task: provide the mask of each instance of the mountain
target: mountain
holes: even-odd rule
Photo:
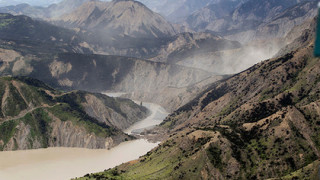
[[[267,39],[282,38],[286,36],[290,31],[294,27],[301,24],[307,20],[313,19],[317,14],[317,10],[318,10],[316,1],[309,1],[305,2],[302,2],[285,10],[282,12],[274,16],[270,20],[266,20],[262,23],[255,28],[257,29],[251,29],[240,32],[230,34],[224,37],[240,41],[241,42],[247,42],[252,40],[261,39]]]
[[[177,101],[168,101],[174,95],[169,92],[183,93],[187,87],[210,77],[214,74],[198,69],[185,67],[183,66],[127,57],[86,54],[68,53],[63,53],[59,51],[53,51],[54,53],[50,53],[37,46],[25,46],[21,44],[14,43],[12,40],[1,41],[0,52],[0,75],[29,76],[43,81],[54,87],[66,90],[80,89],[95,92],[100,92],[108,90],[125,92],[130,93],[134,96],[139,94],[140,97],[134,99],[142,99],[151,102],[157,102],[166,107],[171,111],[187,102],[191,96],[183,101],[179,100]],[[219,79],[220,75],[215,77]],[[167,103],[171,104],[169,107]]]
[[[319,136],[320,132],[319,124],[320,114],[320,63],[319,58],[313,57],[313,44],[315,35],[315,22],[313,20],[311,28],[296,39],[293,43],[305,41],[300,47],[282,56],[261,62],[242,72],[215,83],[192,101],[170,115],[161,125],[165,134],[169,131],[168,139],[139,159],[100,173],[88,174],[84,179],[114,178],[149,179],[265,179],[273,178],[278,179],[314,179],[318,178],[320,150]]]
[[[49,17],[52,18],[56,18],[69,13],[73,11],[79,7],[86,2],[90,1],[88,0],[64,0],[60,2],[55,4],[51,4],[46,8],[45,13],[49,14]]]
[[[62,0],[49,0],[45,1],[39,0],[9,0],[11,1],[7,0],[0,0],[0,7],[3,6],[7,6],[20,4],[25,3],[35,6],[48,6],[52,4],[57,3]]]
[[[184,24],[190,28],[199,31],[210,31],[224,36],[224,37],[244,43],[257,39],[265,39],[284,37],[293,26],[300,24],[309,18],[313,18],[316,14],[317,10],[316,1],[299,1],[283,0],[277,1],[273,0],[269,1],[250,0],[236,6],[236,4],[232,5],[234,2],[227,1],[221,4],[222,7],[228,6],[228,2],[232,4],[228,7],[231,9],[223,8],[227,11],[221,13],[218,9],[221,7],[217,6],[208,6],[194,13],[188,17]],[[226,15],[224,16],[216,15],[220,13]]]
[[[74,31],[55,26],[45,22],[36,20],[26,16],[14,16],[10,14],[6,14],[0,13],[0,38],[2,42],[1,46],[5,46],[5,42],[19,46],[27,51],[32,51],[33,49],[35,53],[46,52],[69,52],[90,53],[92,52],[89,47],[84,45],[85,44],[80,36],[76,35]]]
[[[174,27],[169,23],[161,16],[153,12],[141,3],[134,1],[129,1],[116,0],[109,2],[91,1],[84,4],[76,10],[69,14],[62,17],[60,24],[69,27],[75,27],[93,31],[98,33],[102,36],[123,36],[151,38],[158,38],[170,36],[176,34]]]
[[[152,58],[152,60],[157,61],[166,62],[174,64],[187,58],[198,55],[203,53],[220,51],[242,47],[240,43],[234,41],[230,41],[218,36],[215,36],[209,33],[180,33],[175,36],[164,46],[159,50],[160,54]]]
[[[15,15],[24,15],[29,16],[33,18],[44,19],[48,20],[49,19],[58,17],[71,12],[80,6],[85,2],[87,2],[90,0],[64,0],[59,2],[53,3],[56,1],[49,3],[51,2],[46,1],[48,6],[49,7],[38,6],[43,3],[40,3],[30,2],[23,1],[19,3],[13,4],[7,5],[9,6],[0,7],[0,13],[9,13]],[[42,2],[42,0],[38,0],[40,1]]]
[[[20,3],[19,2],[11,0],[1,0],[0,3],[0,7],[12,5],[16,5]]]
[[[160,1],[146,0],[138,0],[150,8],[154,11],[159,13],[163,15],[171,21],[174,22],[182,22],[183,20],[194,12],[202,8],[211,4],[217,4],[225,2],[221,0],[203,0],[199,1],[195,0],[177,0],[173,1],[167,0]],[[231,1],[240,3],[246,1],[244,0],[233,0]]]
[[[211,23],[229,15],[230,14],[242,3],[244,3],[242,1],[226,0],[225,1],[221,1],[216,3],[210,4],[194,12],[185,18],[184,26],[185,25],[197,31],[205,30],[209,25]],[[219,23],[218,21],[217,24]]]
[[[318,1],[311,1],[309,2],[303,2],[288,9],[276,16],[270,21],[261,25],[258,27],[256,36],[260,37],[269,38],[274,38],[285,37],[294,27],[303,23],[307,20],[310,20],[317,16],[317,12],[318,10],[317,5]]]
[[[0,64],[0,75],[29,76],[43,81],[56,88],[68,90],[77,89],[98,92],[109,90],[120,91],[132,93],[132,97],[150,102],[156,102],[168,108],[167,110],[171,111],[185,103],[193,97],[194,93],[186,98],[176,98],[181,96],[187,87],[212,76],[212,73],[199,69],[161,62],[154,62],[137,58],[123,57],[110,55],[106,56],[102,55],[91,55],[95,51],[92,46],[85,41],[82,34],[73,31],[58,27],[24,16],[14,16],[7,14],[2,14],[0,20],[3,30],[0,34]],[[121,50],[113,48],[113,53],[133,52],[130,48]],[[149,44],[145,44],[145,46],[136,48],[142,51]],[[222,76],[214,76],[213,80],[219,79]],[[158,45],[150,49],[156,49],[160,49]],[[170,98],[177,99],[173,101],[169,101]],[[139,42],[144,43],[143,39]]]
[[[31,78],[23,77],[0,77],[1,108],[0,119],[0,127],[1,131],[0,138],[0,150],[21,150],[54,147],[71,147],[94,148],[110,148],[132,138],[121,131],[136,122],[142,118],[146,117],[147,109],[136,104],[130,100],[110,98],[104,95],[90,93],[82,91],[76,91],[64,93],[53,89],[40,81]],[[96,119],[97,114],[103,115]]]
[[[26,15],[35,18],[48,18],[49,16],[50,15],[45,13],[46,8],[37,6],[32,6],[30,5],[25,3],[21,3],[21,4],[5,6],[4,7],[0,7],[0,13],[6,13],[16,15]]]
[[[238,41],[231,41],[219,36],[214,35],[211,33],[180,33],[168,40],[166,44],[161,46],[154,57],[148,58],[153,61],[157,61],[181,65],[183,66],[197,68],[217,74],[232,74],[240,72],[261,61],[272,57],[285,45],[290,42],[290,40],[282,41],[278,40],[274,41],[263,41],[253,42],[242,46]]]
[[[173,37],[164,45],[160,47],[156,56],[150,58],[150,60],[155,61],[165,62],[171,64],[178,64],[189,67],[193,67],[201,69],[218,74],[222,74],[224,73],[223,69],[231,68],[224,66],[227,64],[225,58],[215,56],[212,54],[223,54],[223,52],[236,50],[237,49],[242,48],[242,46],[239,42],[227,40],[219,36],[216,36],[209,33],[180,33]]]

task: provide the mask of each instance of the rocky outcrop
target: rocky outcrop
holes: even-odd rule
[[[34,139],[33,141],[29,141],[28,136],[30,136],[30,132],[31,132],[30,128],[32,128],[28,125],[26,125],[22,122],[16,126],[16,130],[17,128],[15,135],[11,138],[9,140],[5,146],[2,145],[4,151],[8,151],[16,149],[17,150],[26,150],[31,148],[29,147],[37,148],[41,148],[41,144],[39,141],[39,139]]]
[[[123,99],[117,98],[116,100],[106,97],[104,99],[95,97],[94,95],[86,95],[85,97],[86,101],[83,105],[87,114],[95,118],[100,122],[104,123],[110,126],[114,126],[122,130],[126,129],[133,124],[145,118],[147,114],[147,109],[141,106],[135,105],[134,101]],[[110,101],[113,101],[111,107],[110,105]]]
[[[208,78],[194,84],[189,85],[185,87],[169,87],[161,89],[150,91],[137,91],[129,93],[123,96],[128,98],[146,102],[152,102],[160,105],[169,112],[172,112],[176,110],[187,103],[194,98],[205,89],[206,89],[208,85],[224,78],[224,76],[215,75],[213,76]]]
[[[136,61],[128,72],[123,78],[122,81],[117,84],[115,84],[114,89],[118,91],[130,92],[134,91],[140,91],[151,92],[157,90],[163,89],[167,87],[174,87],[179,88],[187,86],[193,84],[209,77],[210,73],[196,69],[183,67],[183,66],[174,65],[162,63],[151,63],[144,61]]]
[[[54,120],[50,125],[52,129],[50,136],[49,143],[49,147],[77,147],[95,149],[101,149],[110,148],[120,143],[121,142],[113,142],[113,139],[110,137],[106,138],[97,136],[93,133],[88,133],[85,128],[76,126],[71,122],[69,121],[63,122],[57,118],[54,118],[52,114],[51,116]]]

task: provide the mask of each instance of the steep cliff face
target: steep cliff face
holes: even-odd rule
[[[119,166],[115,169],[88,176],[99,178],[104,177],[131,178],[135,179],[144,178],[156,178],[181,179],[185,178],[198,179],[264,179],[273,178],[290,179],[294,178],[303,179],[314,179],[318,177],[320,149],[319,139],[320,129],[319,125],[320,115],[319,103],[320,97],[320,63],[319,58],[313,57],[313,37],[297,49],[280,57],[267,60],[256,65],[238,74],[213,84],[205,91],[192,101],[172,114],[163,122],[162,127],[166,131],[170,131],[170,137],[156,148],[138,160]]]
[[[138,106],[133,102],[129,100],[120,98],[115,99],[106,96],[96,95],[86,95],[85,97],[86,101],[83,105],[87,114],[95,118],[100,122],[105,123],[110,126],[114,126],[122,130],[127,129],[131,125],[140,120],[146,117],[147,110],[142,106]],[[111,103],[112,108],[108,107]]]
[[[166,62],[174,64],[189,58],[196,57],[204,53],[212,53],[222,51],[239,48],[241,47],[241,44],[237,42],[224,39],[221,37],[213,35],[209,33],[182,33],[173,37],[166,45],[161,47],[159,51],[158,55],[150,59],[155,61]],[[197,60],[200,61],[202,60]]]
[[[213,74],[199,69],[192,68],[171,64],[150,61],[133,58],[114,56],[90,55],[74,54],[70,53],[60,54],[43,54],[34,56],[31,58],[24,56],[20,52],[3,49],[4,54],[12,54],[12,58],[7,58],[0,69],[2,75],[10,74],[19,75],[27,75],[41,80],[55,87],[66,89],[76,89],[85,90],[93,92],[102,92],[108,90],[142,94],[145,93],[145,97],[151,97],[147,99],[145,98],[142,99],[151,102],[160,102],[154,101],[155,97],[166,99],[170,94],[170,90],[185,88],[212,76]],[[13,69],[14,65],[21,61],[23,63],[20,68]],[[165,91],[169,93],[160,94]],[[19,58],[12,59],[17,56]]]
[[[227,76],[214,75],[210,77],[198,82],[197,83],[182,87],[169,87],[158,89],[156,89],[152,91],[143,91],[141,90],[129,93],[123,96],[128,98],[146,102],[152,102],[160,105],[165,108],[167,112],[172,112],[176,110],[182,106],[188,103],[188,102],[196,97],[198,93],[202,92],[205,89],[212,83],[222,79],[226,77]]]
[[[95,148],[110,148],[126,140],[133,138],[123,133],[119,128],[125,128],[147,116],[147,109],[136,104],[130,100],[122,99],[115,99],[99,94],[91,94],[86,92],[78,91],[64,93],[54,90],[43,83],[35,79],[18,77],[17,78],[3,77],[0,80],[1,107],[0,130],[0,150],[20,150],[53,147],[72,147]],[[94,118],[98,115],[104,115],[105,112],[110,112],[110,116],[99,116],[100,119]]]

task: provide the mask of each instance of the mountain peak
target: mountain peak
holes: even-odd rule
[[[147,8],[146,6],[139,2],[131,0],[114,0],[110,2],[92,1],[85,3],[77,9],[71,13],[65,16],[61,19],[67,26],[78,27],[89,30],[96,30],[110,34],[111,31],[114,34],[119,35],[135,37],[155,37],[155,38],[174,35],[175,33],[174,27],[161,16]]]

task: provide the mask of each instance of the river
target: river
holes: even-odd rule
[[[151,143],[143,139],[125,142],[109,150],[104,149],[102,150],[95,150],[79,148],[52,148],[32,150],[18,151],[0,152],[0,180],[63,180],[83,176],[88,173],[103,171],[103,170],[114,167],[128,161],[134,160],[145,154],[159,144],[157,143]],[[148,129],[156,125],[161,123],[168,113],[160,106],[155,104],[143,102],[143,105],[147,107],[151,112],[150,116],[128,128],[125,132],[130,134],[141,131],[143,129]],[[122,93],[107,93],[107,95],[115,97],[122,95]]]

